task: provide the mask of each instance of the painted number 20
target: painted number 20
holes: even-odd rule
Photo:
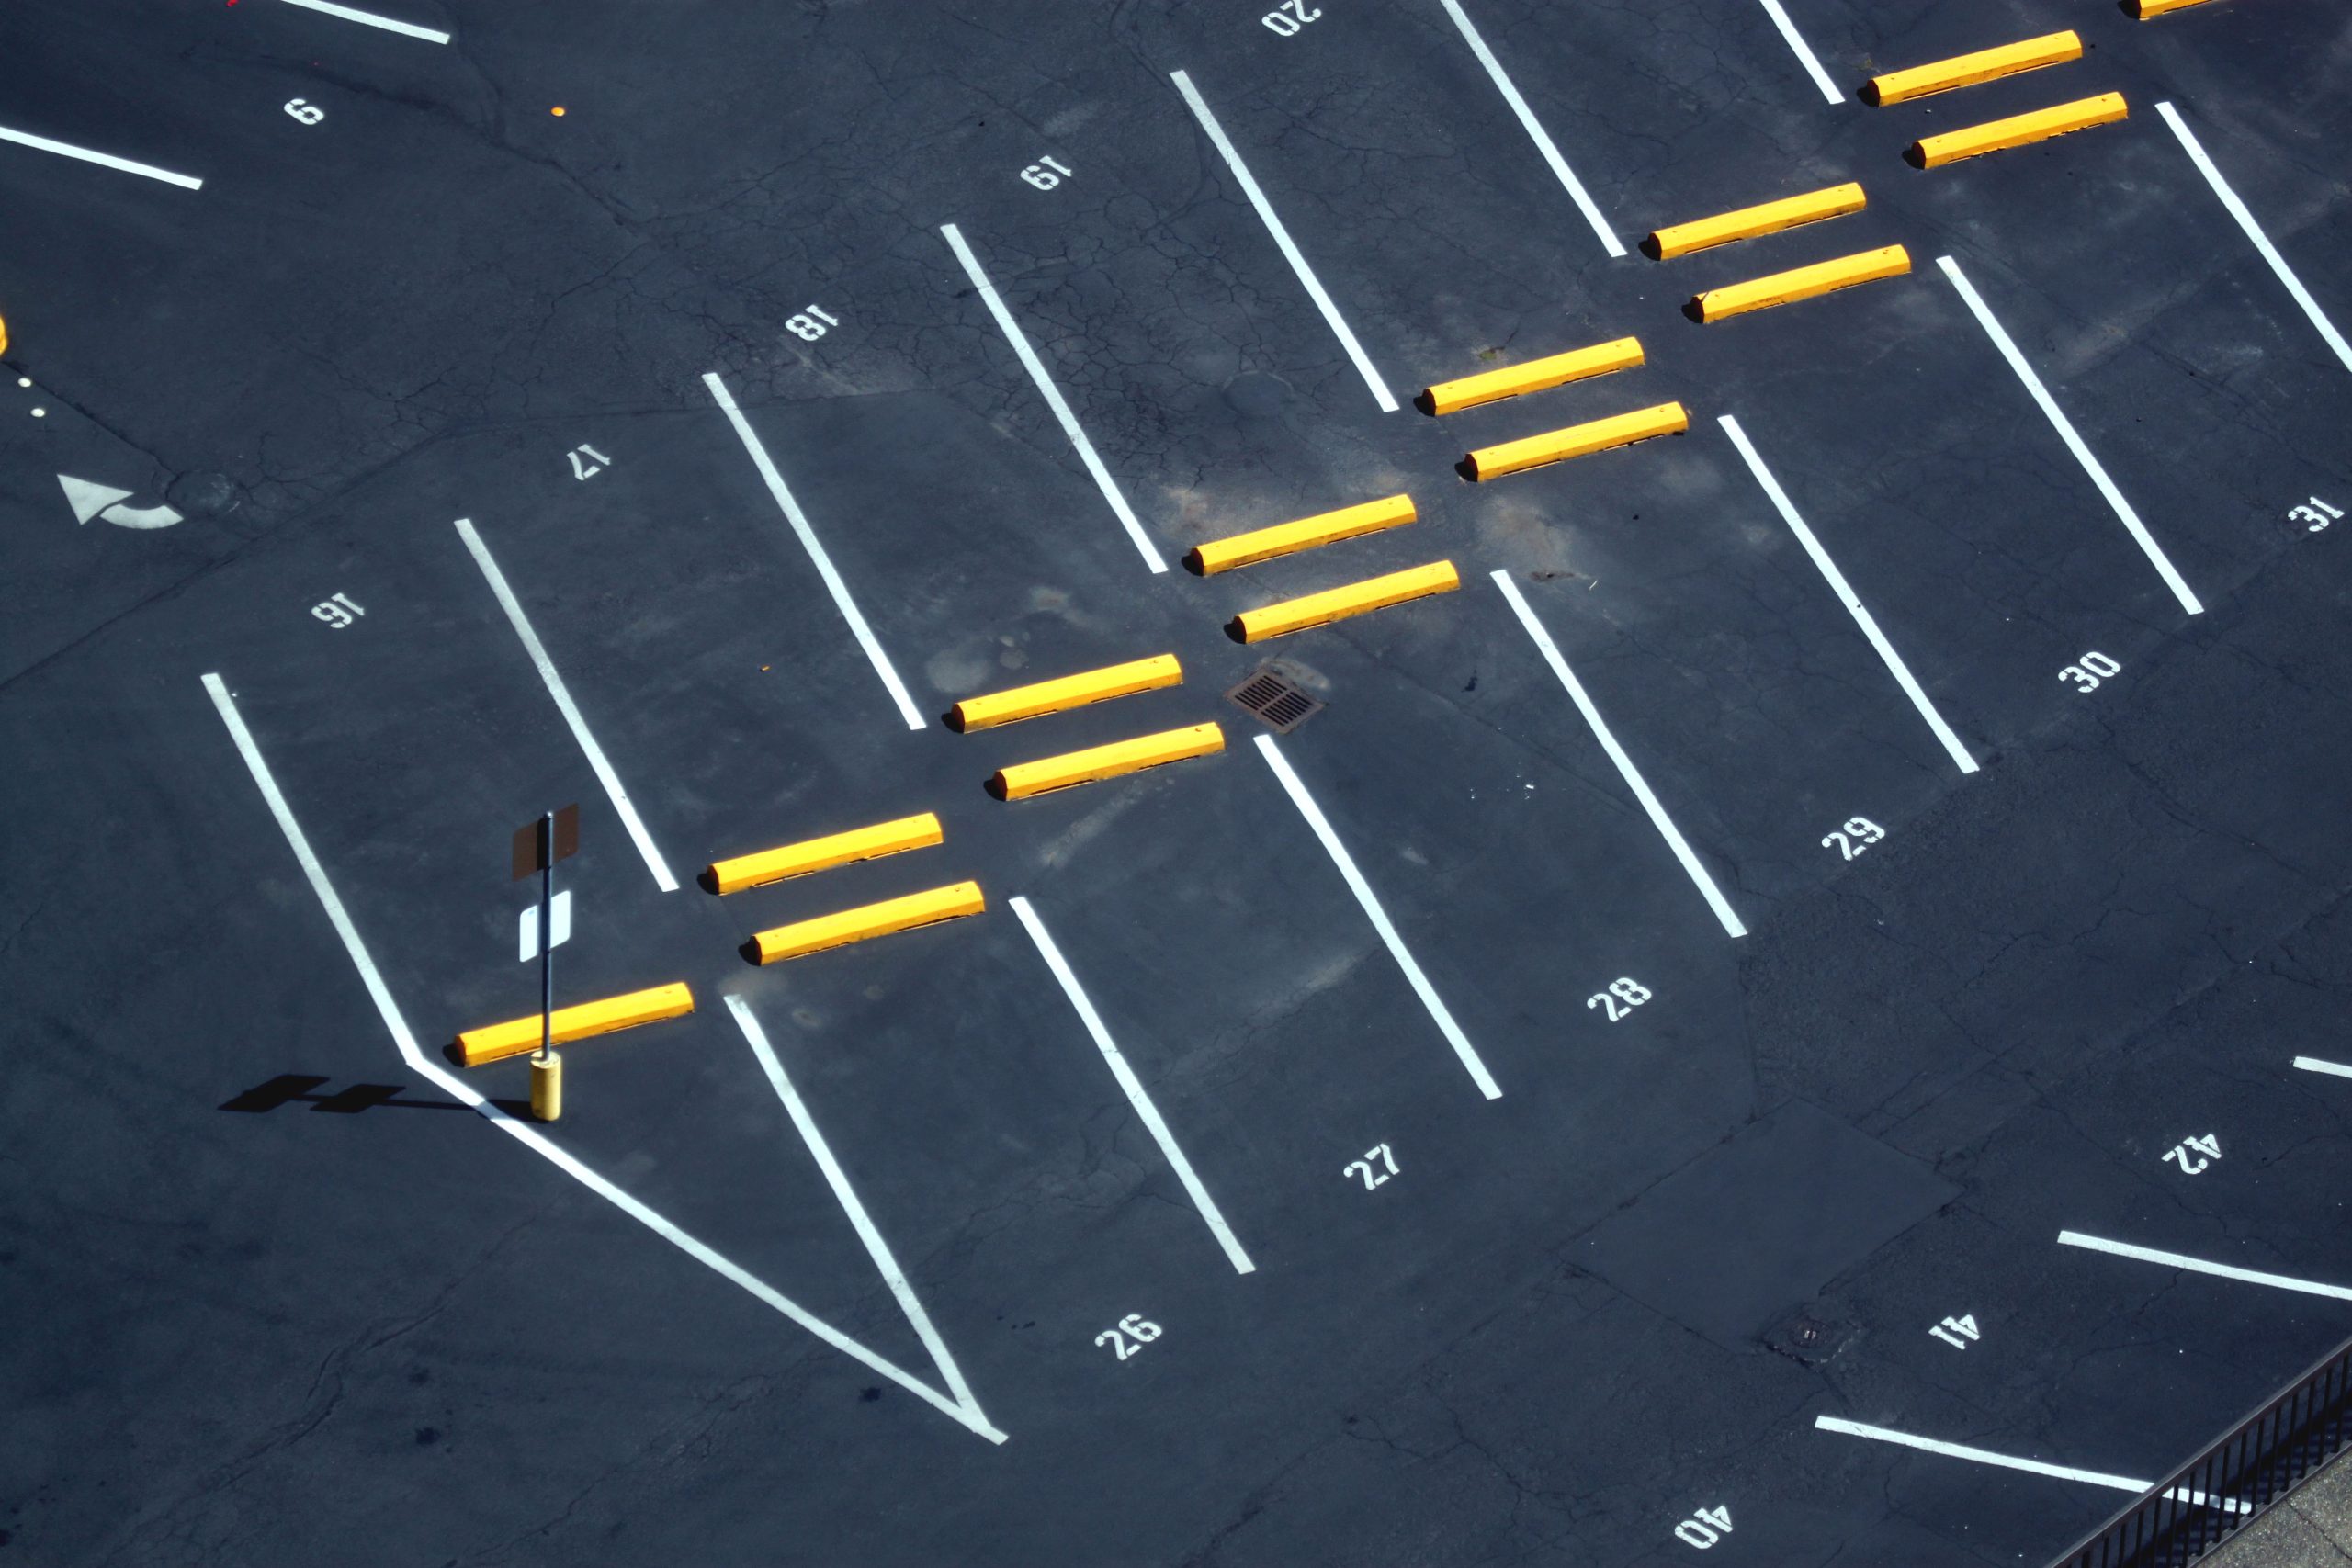
[[[1847,821],[1840,829],[1834,831],[1820,841],[1823,848],[1838,848],[1844,860],[1851,861],[1885,837],[1885,829],[1868,818],[1858,817]]]
[[[2094,691],[2106,680],[2120,673],[2120,664],[2110,657],[2097,651],[2084,653],[2075,664],[2071,664],[2060,671],[2059,679],[2074,681],[2076,692],[2086,694]]]
[[[1609,1022],[1618,1021],[1633,1010],[1652,999],[1653,991],[1631,977],[1621,977],[1609,985],[1605,991],[1588,998],[1587,1009],[1602,1008]]]
[[[1163,1331],[1160,1326],[1133,1313],[1121,1319],[1116,1326],[1100,1333],[1093,1341],[1097,1346],[1111,1345],[1115,1350],[1118,1359],[1123,1361],[1137,1352],[1142,1346],[1159,1338]]]
[[[1322,14],[1320,8],[1308,8],[1303,0],[1283,0],[1283,4],[1261,18],[1263,26],[1283,37],[1295,36],[1306,24],[1316,21]]]

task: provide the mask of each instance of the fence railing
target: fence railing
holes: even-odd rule
[[[2347,1340],[2177,1471],[2058,1559],[2051,1568],[2183,1568],[2217,1546],[2352,1443],[2352,1342]]]

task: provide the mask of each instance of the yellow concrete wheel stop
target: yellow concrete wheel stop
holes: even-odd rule
[[[1646,358],[1637,339],[1628,337],[1430,386],[1414,400],[1424,413],[1440,415],[1641,366]]]
[[[1461,467],[1466,476],[1476,482],[1688,430],[1688,412],[1679,402],[1669,402],[1600,420],[1573,425],[1467,453]]]
[[[1182,671],[1176,657],[1164,654],[964,700],[956,704],[947,718],[951,728],[965,732],[1001,726],[1138,693],[1182,684]]]
[[[1868,202],[1861,185],[1849,183],[1660,229],[1650,235],[1639,247],[1653,259],[1665,260],[1724,244],[1773,233],[1862,210]]]
[[[1415,522],[1419,514],[1410,496],[1400,494],[1203,544],[1188,553],[1183,560],[1188,569],[1201,575],[1209,575]]]
[[[938,817],[927,812],[865,828],[844,831],[749,855],[713,863],[699,878],[706,889],[722,896],[845,864],[942,843],[944,834]]]
[[[2136,18],[2144,20],[2194,6],[2209,3],[2209,0],[2129,0],[2128,12]]]
[[[770,964],[983,912],[987,905],[978,883],[965,882],[852,908],[756,933],[750,946],[759,964]]]
[[[1458,573],[1450,560],[1432,563],[1245,611],[1227,623],[1227,633],[1239,643],[1258,642],[1421,598],[1455,591],[1459,586]]]
[[[686,984],[674,983],[603,999],[556,1009],[551,1017],[551,1041],[558,1045],[692,1013],[695,1004]],[[535,1014],[459,1033],[455,1041],[462,1066],[471,1067],[537,1051],[541,1042],[542,1016]]]
[[[2084,51],[2077,33],[2067,29],[1876,76],[1863,85],[1860,95],[1867,104],[1890,106],[2079,59]]]
[[[1904,153],[1907,161],[1923,169],[1931,169],[1988,153],[2045,141],[2079,130],[2128,118],[2128,106],[2120,94],[2110,93],[1921,139]]]
[[[1714,322],[1730,317],[1834,292],[1872,281],[1905,275],[1911,271],[1911,262],[1905,246],[1894,245],[1843,257],[1700,293],[1685,308],[1685,313],[1702,322]]]
[[[1222,751],[1226,743],[1220,726],[1210,722],[1009,766],[993,774],[987,785],[989,793],[1008,801],[1027,798],[1083,784],[1126,775],[1151,768]]]

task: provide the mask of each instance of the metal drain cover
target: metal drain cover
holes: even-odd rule
[[[1231,701],[1262,721],[1277,733],[1286,735],[1326,705],[1294,682],[1268,667],[1262,667],[1225,694]]]

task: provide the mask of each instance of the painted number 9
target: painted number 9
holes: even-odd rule
[[[315,125],[322,121],[325,117],[323,110],[299,97],[288,102],[284,107],[284,112],[300,123],[306,125]]]

